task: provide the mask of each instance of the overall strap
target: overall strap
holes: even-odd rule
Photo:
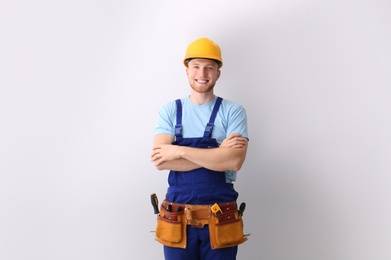
[[[214,108],[213,108],[211,116],[208,123],[207,124],[205,128],[204,134],[203,138],[210,138],[212,133],[213,128],[215,119],[220,106],[222,102],[222,98],[221,97],[217,97],[217,99],[215,103]]]
[[[175,136],[177,141],[183,138],[182,135],[182,106],[180,98],[175,101],[176,103],[177,110],[176,115],[176,119],[175,132]]]

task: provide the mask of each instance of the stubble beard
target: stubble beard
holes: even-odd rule
[[[200,87],[196,86],[196,83],[190,83],[191,88],[196,92],[199,93],[206,93],[210,92],[214,89],[215,83],[207,86],[205,87]]]

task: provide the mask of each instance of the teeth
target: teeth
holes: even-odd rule
[[[208,81],[206,80],[197,80],[197,82],[202,83],[206,83]]]

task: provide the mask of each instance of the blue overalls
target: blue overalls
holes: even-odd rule
[[[186,204],[201,205],[236,201],[238,194],[234,189],[232,184],[226,182],[224,172],[219,172],[203,168],[199,168],[194,170],[185,172],[170,171],[168,179],[169,186],[166,198],[168,201]],[[164,246],[165,259],[170,260],[227,260],[236,259],[237,250],[237,246],[233,247],[212,250],[210,243],[208,226],[201,228],[194,228],[189,225],[187,227],[187,245],[186,249],[175,248]],[[214,122],[223,98],[217,97],[210,119],[205,128],[203,137],[195,138],[182,138],[182,105],[180,100],[176,100],[177,111],[176,118],[175,135],[176,139],[173,144],[176,145],[200,148],[217,148],[218,146],[216,139],[212,138],[212,133]]]

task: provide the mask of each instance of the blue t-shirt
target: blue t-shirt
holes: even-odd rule
[[[244,137],[248,138],[247,125],[247,118],[245,109],[240,105],[231,101],[223,99],[215,120],[211,138],[215,138],[219,145],[227,137],[231,134],[236,133],[240,133]],[[211,102],[200,105],[192,103],[189,97],[181,98],[182,106],[182,134],[183,138],[195,138],[203,136],[206,124],[208,123],[217,97],[214,98]],[[164,105],[160,110],[158,116],[157,125],[154,132],[155,135],[162,134],[169,134],[175,136],[176,112],[176,105],[175,100]],[[226,182],[231,183],[236,180],[236,171],[226,171]]]

